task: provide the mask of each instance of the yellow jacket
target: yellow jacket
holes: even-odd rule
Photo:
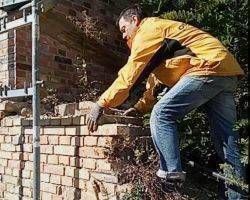
[[[120,105],[128,98],[130,89],[143,71],[150,59],[159,48],[164,38],[167,38],[179,43],[182,46],[190,49],[194,56],[182,54],[182,55],[165,60],[160,66],[156,68],[148,78],[147,89],[143,96],[135,106],[140,112],[146,112],[151,109],[155,101],[152,91],[156,83],[161,83],[171,87],[184,75],[227,76],[244,75],[243,71],[232,55],[221,43],[221,42],[207,33],[190,25],[180,22],[152,17],[153,18],[145,18],[141,23],[132,41],[131,53],[125,66],[118,71],[118,77],[108,89],[102,94],[97,103],[101,106],[106,107],[115,107]]]

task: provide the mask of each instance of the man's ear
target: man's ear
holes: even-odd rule
[[[136,15],[133,15],[132,18],[133,21],[136,25],[137,27],[140,23],[140,21]]]

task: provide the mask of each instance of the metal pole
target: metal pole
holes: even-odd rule
[[[38,4],[38,0],[33,0],[32,3],[32,13],[33,17],[32,28],[32,75],[33,97],[32,101],[33,113],[33,200],[39,200],[40,198],[40,109],[39,82],[39,62],[39,19]]]

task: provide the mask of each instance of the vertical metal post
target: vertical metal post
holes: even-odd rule
[[[32,0],[32,13],[33,17],[32,28],[32,75],[33,97],[32,101],[33,113],[33,200],[39,200],[40,198],[40,99],[39,88],[40,86],[38,82],[39,80],[39,26],[39,17],[38,4],[38,0]]]

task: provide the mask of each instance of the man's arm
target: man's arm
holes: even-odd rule
[[[97,102],[100,106],[105,107],[115,107],[120,105],[127,99],[129,95],[129,91],[136,81],[144,69],[146,65],[154,54],[160,47],[163,40],[162,33],[160,29],[154,29],[154,31],[146,30],[141,30],[138,34],[134,39],[132,47],[131,54],[126,65],[118,72],[118,77],[113,83],[102,95]]]

